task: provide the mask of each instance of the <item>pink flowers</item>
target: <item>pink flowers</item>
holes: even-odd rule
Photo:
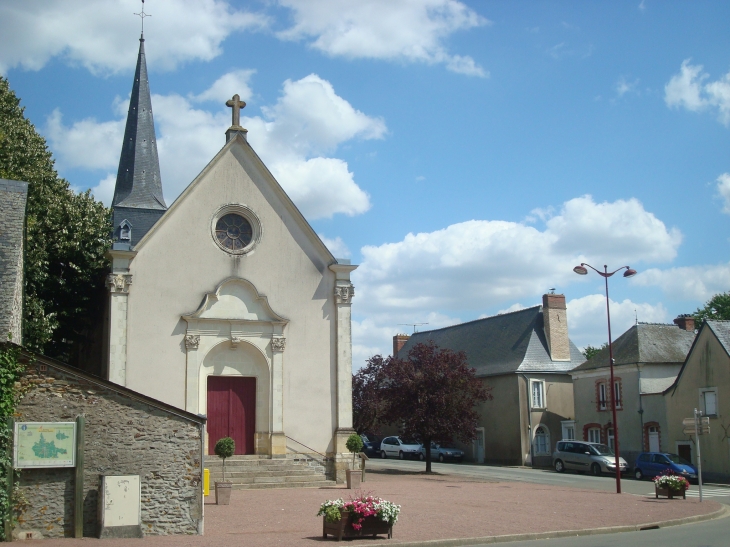
[[[350,512],[356,515],[352,520],[352,527],[356,530],[360,530],[362,527],[362,521],[369,516],[376,516],[379,510],[379,506],[383,501],[371,495],[362,495],[358,498],[354,498],[344,503],[342,510]]]
[[[342,517],[341,512],[346,512],[351,514],[350,520],[353,528],[356,530],[361,530],[364,519],[371,516],[375,517],[392,525],[396,524],[400,510],[400,506],[386,500],[376,497],[369,493],[365,494],[361,492],[346,502],[341,499],[327,501],[322,504],[317,516],[325,516],[326,522],[334,522],[339,521]]]

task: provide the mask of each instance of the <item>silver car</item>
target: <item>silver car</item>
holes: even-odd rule
[[[576,441],[558,441],[553,457],[553,466],[557,472],[563,472],[567,469],[589,472],[594,475],[599,475],[603,473],[616,473],[615,455],[612,449],[604,444]],[[628,469],[627,463],[623,458],[619,458],[620,473],[625,473]]]
[[[398,457],[399,459],[414,458],[418,458],[420,451],[421,445],[412,441],[405,441],[396,436],[385,437],[381,443],[380,450],[381,458],[394,457]]]

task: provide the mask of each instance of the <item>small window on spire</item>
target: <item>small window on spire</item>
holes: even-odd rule
[[[125,218],[120,225],[119,239],[123,241],[131,241],[131,233],[132,227],[130,223]]]

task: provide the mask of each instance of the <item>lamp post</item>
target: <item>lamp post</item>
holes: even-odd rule
[[[616,490],[619,495],[621,492],[621,471],[619,463],[620,458],[619,445],[619,435],[616,408],[616,387],[614,377],[614,361],[612,351],[612,344],[608,285],[608,278],[620,271],[625,269],[623,277],[628,278],[634,276],[637,272],[628,266],[622,267],[612,272],[608,272],[606,264],[603,272],[586,263],[582,263],[572,270],[579,275],[587,275],[588,271],[586,267],[590,268],[604,278],[605,282],[606,301],[608,328],[608,341],[611,390],[611,403],[613,426],[614,440],[616,483]]]

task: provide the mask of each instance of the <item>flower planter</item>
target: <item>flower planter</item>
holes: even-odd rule
[[[339,521],[331,522],[327,522],[326,517],[323,516],[323,536],[325,539],[329,535],[336,537],[337,541],[341,541],[342,537],[349,538],[355,537],[376,536],[382,534],[387,534],[388,539],[392,539],[392,525],[375,516],[371,516],[365,517],[361,523],[362,527],[356,531],[352,526],[353,516],[356,520],[357,515],[346,511],[341,512],[342,517]]]
[[[655,497],[658,499],[660,495],[668,497],[669,499],[673,499],[675,497],[681,497],[686,500],[686,489],[676,490],[671,490],[673,489],[659,487],[655,485]]]
[[[230,505],[230,499],[232,486],[233,482],[223,482],[215,481],[215,489],[216,505]]]

